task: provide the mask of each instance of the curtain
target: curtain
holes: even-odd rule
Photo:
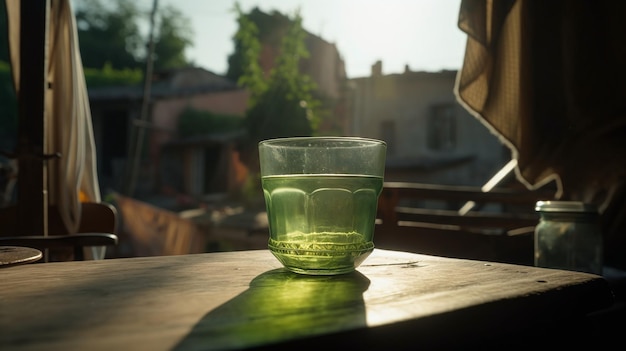
[[[97,173],[96,157],[90,107],[79,47],[76,23],[70,0],[53,0],[49,9],[48,50],[48,87],[45,98],[45,154],[58,153],[62,154],[60,159],[48,161],[48,187],[49,205],[57,205],[64,222],[70,233],[75,233],[78,229],[81,212],[81,201],[101,202],[101,198]],[[25,1],[15,0],[6,0],[7,11],[9,23],[9,41],[13,77],[18,95],[19,91],[20,5]]]
[[[457,100],[511,150],[511,157],[517,161],[516,178],[531,190],[552,181],[556,182],[559,197],[565,200],[579,200],[599,205],[606,235],[608,255],[626,265],[623,253],[626,243],[626,189],[626,29],[626,2],[606,0],[462,0],[458,25],[467,35],[465,57],[454,88]]]

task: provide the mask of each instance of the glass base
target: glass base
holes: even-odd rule
[[[289,248],[283,243],[270,240],[269,248],[273,255],[282,263],[284,267],[293,272],[301,274],[314,275],[333,275],[344,274],[352,272],[370,255],[374,248],[373,242],[359,244],[351,248],[354,250],[325,250],[299,249]]]
[[[330,270],[326,269],[306,269],[295,267],[285,266],[286,269],[292,272],[305,275],[339,275],[354,272],[356,267],[353,266],[344,268],[343,269],[339,268]]]

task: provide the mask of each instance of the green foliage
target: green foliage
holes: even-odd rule
[[[297,99],[287,97],[291,93],[284,87],[274,85],[268,90],[262,96],[258,103],[254,105],[248,110],[246,122],[246,128],[252,139],[251,142],[254,144],[261,140],[280,137],[301,136],[310,136],[313,132],[312,127],[307,118],[307,112],[306,105],[301,105]],[[275,102],[282,99],[280,103]]]
[[[0,0],[0,38],[3,38],[0,41],[0,61],[9,62],[9,48],[8,41],[4,38],[8,38],[8,25],[6,13],[6,9],[5,0]]]
[[[320,104],[318,100],[314,98],[313,93],[316,89],[314,82],[306,75],[302,74],[299,70],[300,59],[305,58],[309,55],[304,42],[306,33],[302,27],[302,20],[298,11],[281,35],[281,44],[280,53],[276,60],[274,68],[270,71],[269,75],[265,75],[259,64],[259,57],[261,50],[260,37],[258,28],[249,15],[244,15],[238,5],[234,8],[238,14],[239,29],[235,37],[236,46],[240,52],[241,75],[238,80],[239,84],[248,88],[251,93],[250,103],[246,116],[246,126],[250,138],[249,142],[253,145],[261,140],[270,138],[294,136],[311,136],[319,119],[315,113]],[[278,33],[282,32],[279,26]]]
[[[243,15],[238,4],[235,4],[235,11],[237,15],[240,29],[235,36],[234,40],[235,44],[235,51],[228,58],[229,67],[226,76],[233,81],[237,81],[244,73],[245,62],[250,62],[250,56],[254,54],[257,59],[261,49],[260,43],[270,46],[276,50],[280,49],[283,37],[291,23],[291,19],[276,11],[274,11],[269,15],[261,11],[257,8],[252,9],[249,14]],[[252,34],[254,38],[259,44],[258,50],[251,46],[250,39],[241,37],[241,35],[247,35],[247,33]],[[252,33],[250,28],[251,24],[255,26],[254,33]],[[258,51],[258,53],[252,53],[248,50]]]
[[[238,68],[240,72],[235,80],[241,86],[247,87],[251,94],[250,99],[250,104],[254,105],[267,88],[267,83],[264,78],[264,74],[260,65],[259,60],[261,49],[261,44],[258,37],[258,28],[255,23],[250,20],[247,16],[242,13],[238,4],[236,4],[236,10],[238,14],[238,20],[239,28],[235,36],[236,47],[238,45],[240,54],[238,59],[239,63]]]
[[[85,77],[88,88],[108,86],[133,86],[140,85],[143,81],[143,72],[139,68],[131,69],[126,68],[121,70],[113,69],[110,63],[107,62],[102,69],[88,68],[84,68]]]
[[[93,68],[101,68],[108,62],[116,69],[130,68],[130,69],[142,67],[141,60],[142,49],[146,42],[142,37],[139,29],[138,20],[140,14],[136,5],[130,0],[115,0],[115,6],[105,5],[99,0],[84,0],[77,3],[75,14],[76,18],[83,66]]]
[[[186,137],[209,134],[227,132],[239,130],[242,128],[242,118],[238,116],[210,113],[212,112],[198,110],[188,107],[181,113],[178,124],[178,131],[181,137]]]
[[[18,122],[18,111],[16,94],[15,93],[10,65],[6,62],[0,60],[0,134],[0,138],[5,138],[9,136],[16,135]]]
[[[160,11],[160,24],[155,45],[154,55],[155,53],[154,69],[159,70],[183,67],[188,65],[188,61],[185,55],[185,49],[192,44],[192,39],[193,33],[188,21],[179,10],[171,6],[167,6]]]
[[[144,68],[148,38],[142,34],[139,28],[142,23],[148,25],[148,19],[132,0],[115,0],[113,4],[100,0],[84,0],[77,3],[75,14],[77,21],[82,60],[85,67],[94,68],[104,67],[107,63],[116,69],[129,69]],[[154,65],[155,69],[167,69],[187,66],[188,62],[185,56],[185,49],[192,44],[192,33],[187,20],[180,11],[170,5],[159,10],[157,15],[159,19],[154,40],[155,44],[155,58]]]

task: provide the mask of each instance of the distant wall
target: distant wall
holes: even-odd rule
[[[378,75],[350,80],[352,90],[350,106],[352,106],[349,130],[350,135],[384,139],[388,144],[387,162],[396,168],[393,173],[404,178],[400,180],[457,185],[481,185],[488,181],[510,158],[505,151],[505,148],[495,136],[457,102],[453,90],[457,71],[427,72],[414,72],[408,71],[402,74]],[[443,146],[433,147],[433,134],[442,129],[449,134]]]
[[[245,90],[231,90],[223,92],[215,92],[178,97],[174,97],[155,101],[152,110],[152,122],[157,130],[151,134],[150,151],[150,157],[156,159],[160,151],[162,145],[176,137],[175,133],[180,115],[187,107],[219,114],[223,114],[237,116],[243,118],[247,107],[249,93]]]

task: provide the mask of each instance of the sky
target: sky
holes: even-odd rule
[[[236,1],[246,13],[256,6],[268,13],[275,10],[292,17],[299,9],[304,29],[337,46],[339,52],[345,63],[348,78],[369,76],[373,64],[378,60],[382,60],[383,74],[403,73],[406,65],[413,71],[439,71],[445,69],[455,70],[461,67],[465,47],[466,35],[458,29],[457,24],[460,0],[158,0],[159,7],[171,5],[179,9],[189,21],[194,34],[193,38],[194,46],[185,53],[194,64],[219,74],[225,74],[227,70],[227,58],[234,50],[233,37],[237,29],[236,16],[233,10]],[[137,5],[148,13],[154,0],[138,0]]]

